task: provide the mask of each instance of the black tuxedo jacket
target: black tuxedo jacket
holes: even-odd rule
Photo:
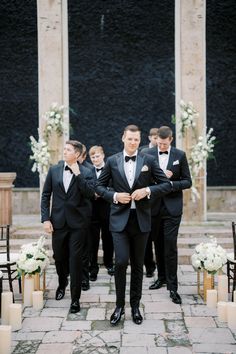
[[[187,160],[185,152],[174,147],[171,147],[167,169],[173,172],[173,174],[170,180],[172,183],[172,192],[162,197],[163,202],[170,215],[174,216],[178,216],[182,214],[183,206],[183,194],[182,190],[190,188],[192,184],[191,177]],[[161,199],[151,198],[152,202],[152,215],[156,215],[159,213],[161,204]],[[143,152],[155,157],[159,165],[159,159],[158,150],[157,146],[152,148],[143,150]]]
[[[114,203],[113,198],[115,192],[124,192],[132,194],[133,191],[140,188],[149,187],[152,195],[161,196],[171,191],[171,184],[168,179],[158,165],[154,157],[140,153],[137,155],[135,179],[131,189],[129,185],[124,170],[124,156],[122,151],[108,158],[105,166],[97,182],[95,189],[98,194],[111,203],[110,222],[110,231],[119,232],[123,231],[127,223],[129,216],[131,203],[128,204]],[[150,199],[145,198],[135,202],[137,215],[139,226],[142,232],[149,232],[151,228],[151,206]],[[112,181],[112,190],[107,189],[110,178]],[[155,181],[156,185],[151,185],[153,180]]]
[[[72,228],[88,228],[89,216],[91,216],[91,203],[87,200],[94,197],[94,189],[92,175],[89,176],[90,170],[80,165],[81,174],[77,176],[73,175],[67,193],[65,192],[63,180],[64,161],[60,161],[57,165],[50,167],[44,184],[41,201],[41,214],[42,222],[50,220],[55,229],[60,229],[67,223],[68,226]],[[50,199],[52,195],[51,212],[50,211]]]

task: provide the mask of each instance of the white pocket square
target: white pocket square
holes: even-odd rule
[[[141,170],[141,172],[145,172],[149,170],[147,165],[144,165]]]
[[[178,165],[179,164],[179,160],[177,160],[173,162],[173,165]]]

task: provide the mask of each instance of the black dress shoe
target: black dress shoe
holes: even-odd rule
[[[175,304],[181,304],[182,302],[182,300],[180,296],[177,292],[178,291],[175,291],[171,290],[170,293],[170,297]]]
[[[146,273],[146,277],[150,278],[153,277],[154,273],[154,271],[152,270],[147,270]]]
[[[56,291],[55,298],[56,300],[60,300],[64,298],[65,292],[65,288],[62,288],[58,287]]]
[[[121,318],[121,317],[124,313],[124,308],[122,307],[116,307],[114,312],[113,313],[110,318],[110,321],[111,325],[117,325],[119,322]]]
[[[149,288],[151,290],[155,290],[161,288],[166,282],[165,280],[161,280],[157,279]]]
[[[80,311],[80,305],[79,300],[75,300],[75,301],[71,303],[70,309],[70,313],[76,313]]]
[[[139,325],[140,324],[141,324],[143,320],[143,316],[142,318],[140,311],[138,307],[132,307],[131,311],[132,319],[134,323]]]
[[[90,286],[88,281],[82,281],[81,288],[83,291],[86,291],[90,289]]]
[[[91,273],[89,276],[89,280],[92,281],[96,281],[97,279],[97,274],[95,273]]]
[[[108,267],[107,269],[107,273],[111,276],[113,276],[115,274],[115,270],[114,267]]]

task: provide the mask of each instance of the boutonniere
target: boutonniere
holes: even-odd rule
[[[146,165],[144,165],[141,170],[141,172],[145,172],[149,170],[148,166]]]
[[[175,160],[173,163],[173,165],[178,165],[179,164],[179,160]]]

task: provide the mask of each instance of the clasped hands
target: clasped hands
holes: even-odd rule
[[[117,193],[116,198],[117,202],[121,203],[122,204],[127,204],[131,201],[137,201],[146,197],[148,194],[146,190],[146,188],[140,188],[142,189],[137,189],[131,194],[123,192],[119,193]]]

